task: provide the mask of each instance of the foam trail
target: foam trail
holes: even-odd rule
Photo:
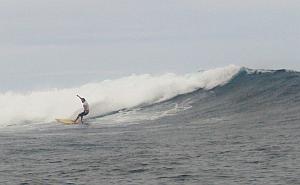
[[[17,124],[25,121],[34,122],[44,122],[51,121],[57,117],[71,117],[77,114],[81,109],[81,102],[75,96],[79,94],[87,99],[91,106],[91,111],[90,116],[94,116],[121,109],[128,108],[144,104],[149,104],[158,102],[169,99],[177,95],[191,92],[200,88],[210,89],[228,82],[233,76],[239,72],[240,68],[231,64],[230,66],[194,73],[183,75],[178,75],[170,73],[155,76],[147,74],[141,75],[134,75],[114,80],[107,80],[97,83],[90,83],[77,88],[61,89],[54,89],[47,91],[35,91],[28,93],[24,93],[8,92],[0,94],[0,101],[3,105],[0,112],[2,126],[10,124]]]

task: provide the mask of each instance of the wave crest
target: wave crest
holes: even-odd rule
[[[0,94],[0,100],[4,105],[1,109],[1,115],[3,126],[13,123],[20,123],[25,121],[34,122],[46,122],[51,121],[57,117],[74,117],[81,109],[81,102],[74,95],[79,94],[87,99],[91,107],[91,111],[90,116],[95,116],[122,109],[141,105],[142,104],[151,104],[170,99],[178,95],[188,93],[196,90],[200,88],[207,89],[211,89],[217,86],[222,85],[229,81],[235,75],[240,71],[240,67],[230,65],[230,66],[194,73],[183,75],[178,75],[171,73],[160,75],[151,75],[147,74],[139,75],[133,75],[114,80],[107,80],[96,83],[89,83],[76,88],[62,89],[54,89],[46,91],[35,91],[28,93],[7,92]]]

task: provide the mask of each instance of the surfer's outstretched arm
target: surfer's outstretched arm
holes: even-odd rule
[[[81,99],[83,98],[78,95],[77,96],[77,97]]]

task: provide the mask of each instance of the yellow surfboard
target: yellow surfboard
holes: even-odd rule
[[[57,122],[62,123],[68,125],[74,124],[78,124],[78,122],[74,122],[74,120],[70,119],[56,119]]]

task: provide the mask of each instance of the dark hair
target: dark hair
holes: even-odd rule
[[[81,98],[82,101],[86,101],[85,98]]]

